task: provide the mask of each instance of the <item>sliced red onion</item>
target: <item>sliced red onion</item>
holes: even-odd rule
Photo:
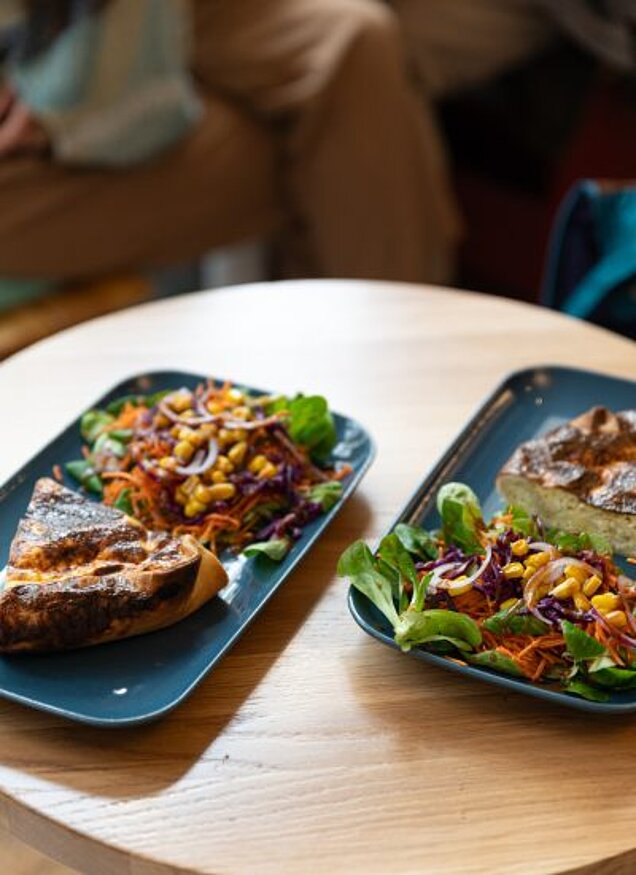
[[[458,563],[454,562],[439,566],[435,569],[433,577],[429,585],[429,590],[432,585],[435,590],[442,589],[453,595],[456,589],[462,589],[469,584],[472,585],[481,577],[491,562],[492,556],[492,549],[490,545],[487,545],[486,554],[484,559],[476,570],[470,575],[460,581],[450,580],[443,577],[444,573],[453,570],[465,563]]]
[[[233,420],[229,418],[225,418],[221,415],[217,417],[217,421],[227,428],[232,429],[239,429],[252,430],[263,427],[267,427],[280,421],[280,414],[275,414],[269,417],[261,419],[245,420]]]
[[[527,544],[530,551],[543,552],[549,552],[555,557],[557,553],[557,549],[555,546],[544,541],[533,541]]]
[[[581,560],[571,557],[561,557],[551,561],[537,569],[524,585],[524,599],[527,606],[531,611],[541,598],[548,594],[556,582],[563,574],[566,567],[574,565],[584,568],[590,576],[597,573],[593,567]]]
[[[591,611],[595,618],[617,641],[625,646],[636,649],[636,639],[626,635],[618,630],[616,627],[609,623],[602,613],[592,606]]]
[[[167,418],[175,424],[192,425],[199,425],[209,423],[216,421],[218,417],[216,417],[211,414],[204,414],[197,416],[186,417],[172,410],[167,403],[165,398],[158,403],[158,410]]]
[[[617,579],[617,586],[622,603],[624,612],[625,612],[631,632],[636,634],[636,620],[627,601],[626,589],[631,587],[634,582],[624,575],[619,575]]]
[[[199,450],[195,455],[192,461],[186,466],[181,466],[174,469],[176,473],[187,477],[201,474],[208,470],[215,462],[219,453],[219,449],[217,441],[211,437],[208,443],[207,451]]]

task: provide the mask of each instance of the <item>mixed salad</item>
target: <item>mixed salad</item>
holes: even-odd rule
[[[609,699],[609,690],[636,687],[636,584],[613,562],[610,545],[592,534],[573,534],[545,529],[540,520],[518,507],[509,507],[486,523],[476,494],[465,484],[448,483],[439,490],[437,502],[442,528],[433,533],[401,523],[382,540],[375,554],[361,540],[351,545],[340,558],[338,572],[371,600],[392,626],[395,642],[405,651],[418,646],[534,682],[552,684],[558,689],[598,702]]]
[[[231,384],[210,381],[192,390],[186,388],[150,395],[121,397],[103,409],[86,412],[81,423],[84,458],[66,464],[67,472],[88,491],[144,523],[148,528],[192,535],[217,552],[226,548],[251,554],[263,553],[276,561],[282,559],[305,525],[332,507],[342,495],[342,481],[350,471],[349,466],[326,467],[328,457],[336,442],[336,426],[325,399],[319,396],[278,397],[253,395]]]

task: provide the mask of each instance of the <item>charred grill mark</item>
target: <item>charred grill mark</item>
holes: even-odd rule
[[[137,619],[169,603],[187,599],[193,588],[201,558],[197,556],[181,566],[153,576],[153,584],[144,586],[134,579],[117,573],[79,578],[71,578],[61,583],[41,584],[20,584],[7,591],[0,599],[0,650],[11,650],[22,644],[36,651],[66,649],[87,644],[110,629],[114,624]]]
[[[201,562],[201,553],[165,533],[153,533],[132,522],[121,511],[101,505],[74,493],[52,480],[44,479],[37,482],[26,516],[21,522],[11,547],[8,574],[9,587],[0,596],[0,651],[51,651],[83,646],[113,637],[125,637],[165,617],[176,616],[191,594]]]

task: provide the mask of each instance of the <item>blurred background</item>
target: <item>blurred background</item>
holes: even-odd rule
[[[155,297],[250,281],[306,277],[355,277],[453,285],[554,307],[636,337],[636,205],[635,0],[173,0],[0,0],[0,358],[69,324]]]

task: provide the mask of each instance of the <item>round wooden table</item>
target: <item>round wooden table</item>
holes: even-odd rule
[[[0,704],[0,791],[7,824],[20,838],[85,873],[383,873],[465,873],[632,872],[636,866],[635,814],[636,720],[580,714],[470,681],[389,651],[362,634],[347,613],[345,584],[333,575],[338,555],[352,539],[379,535],[484,396],[511,370],[540,363],[571,364],[636,378],[636,347],[632,342],[556,314],[510,301],[445,289],[336,281],[260,285],[193,295],[142,306],[64,332],[17,355],[0,368],[3,428],[0,481],[5,479],[102,392],[126,376],[149,369],[181,368],[287,391],[318,390],[338,409],[360,419],[376,437],[379,453],[355,497],[226,658],[181,707],[160,722],[130,730],[95,730],[5,702]]]

